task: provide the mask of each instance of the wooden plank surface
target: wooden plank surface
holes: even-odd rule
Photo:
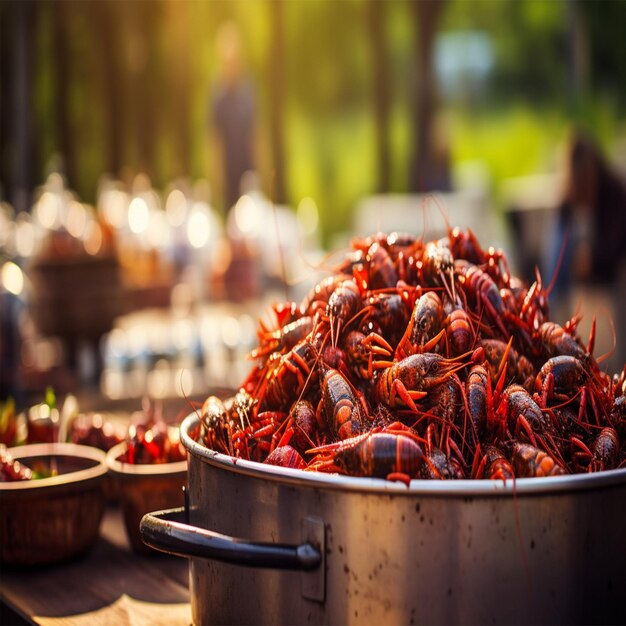
[[[191,623],[188,582],[189,568],[187,559],[156,553],[144,556],[131,551],[126,536],[121,511],[117,508],[108,508],[104,516],[98,541],[86,555],[69,563],[22,571],[3,569],[0,574],[0,599],[37,624],[48,625],[134,625],[161,625],[184,626]]]

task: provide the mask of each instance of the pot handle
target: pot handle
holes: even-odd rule
[[[297,545],[255,542],[225,535],[184,523],[185,515],[185,507],[149,513],[143,516],[140,523],[140,531],[143,542],[154,549],[184,557],[198,557],[251,567],[309,571],[318,567],[323,559],[320,550],[308,542]]]

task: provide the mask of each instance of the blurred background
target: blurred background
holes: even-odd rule
[[[299,299],[316,280],[327,253],[346,247],[353,236],[395,229],[433,237],[445,232],[445,222],[474,229],[483,245],[502,246],[515,273],[532,283],[537,267],[548,284],[563,248],[559,277],[552,292],[553,318],[562,323],[578,310],[584,317],[578,329],[585,340],[595,313],[598,325],[595,355],[612,352],[605,362],[611,371],[620,371],[626,359],[626,199],[626,3],[565,0],[405,0],[231,1],[141,0],[0,2],[0,358],[0,401],[12,396],[22,405],[51,385],[60,393],[74,391],[95,402],[154,397],[202,397],[209,388],[237,386],[249,366],[244,356],[256,342],[257,319],[273,300]]]

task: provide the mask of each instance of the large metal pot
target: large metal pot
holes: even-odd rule
[[[189,556],[193,623],[347,624],[502,623],[625,623],[626,611],[626,468],[595,474],[508,481],[412,481],[410,487],[382,480],[307,473],[232,459],[197,444],[191,435],[199,422],[191,415],[181,425],[181,438],[189,453],[187,509],[146,515],[140,524],[144,542],[164,551]]]

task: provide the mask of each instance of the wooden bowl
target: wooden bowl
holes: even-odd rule
[[[25,567],[55,563],[71,559],[87,551],[97,539],[104,508],[103,482],[107,473],[106,456],[104,452],[95,448],[67,443],[42,443],[9,448],[9,453],[13,458],[30,467],[39,462],[56,463],[58,474],[52,477],[32,480],[0,483],[0,558],[3,565]]]
[[[106,459],[110,474],[114,477],[117,483],[117,493],[122,507],[127,535],[132,549],[145,554],[157,553],[142,542],[139,530],[140,521],[144,514],[153,511],[183,506],[184,502],[183,488],[187,481],[187,461],[156,464],[130,464],[117,460],[127,451],[127,442],[122,442],[109,450]]]

